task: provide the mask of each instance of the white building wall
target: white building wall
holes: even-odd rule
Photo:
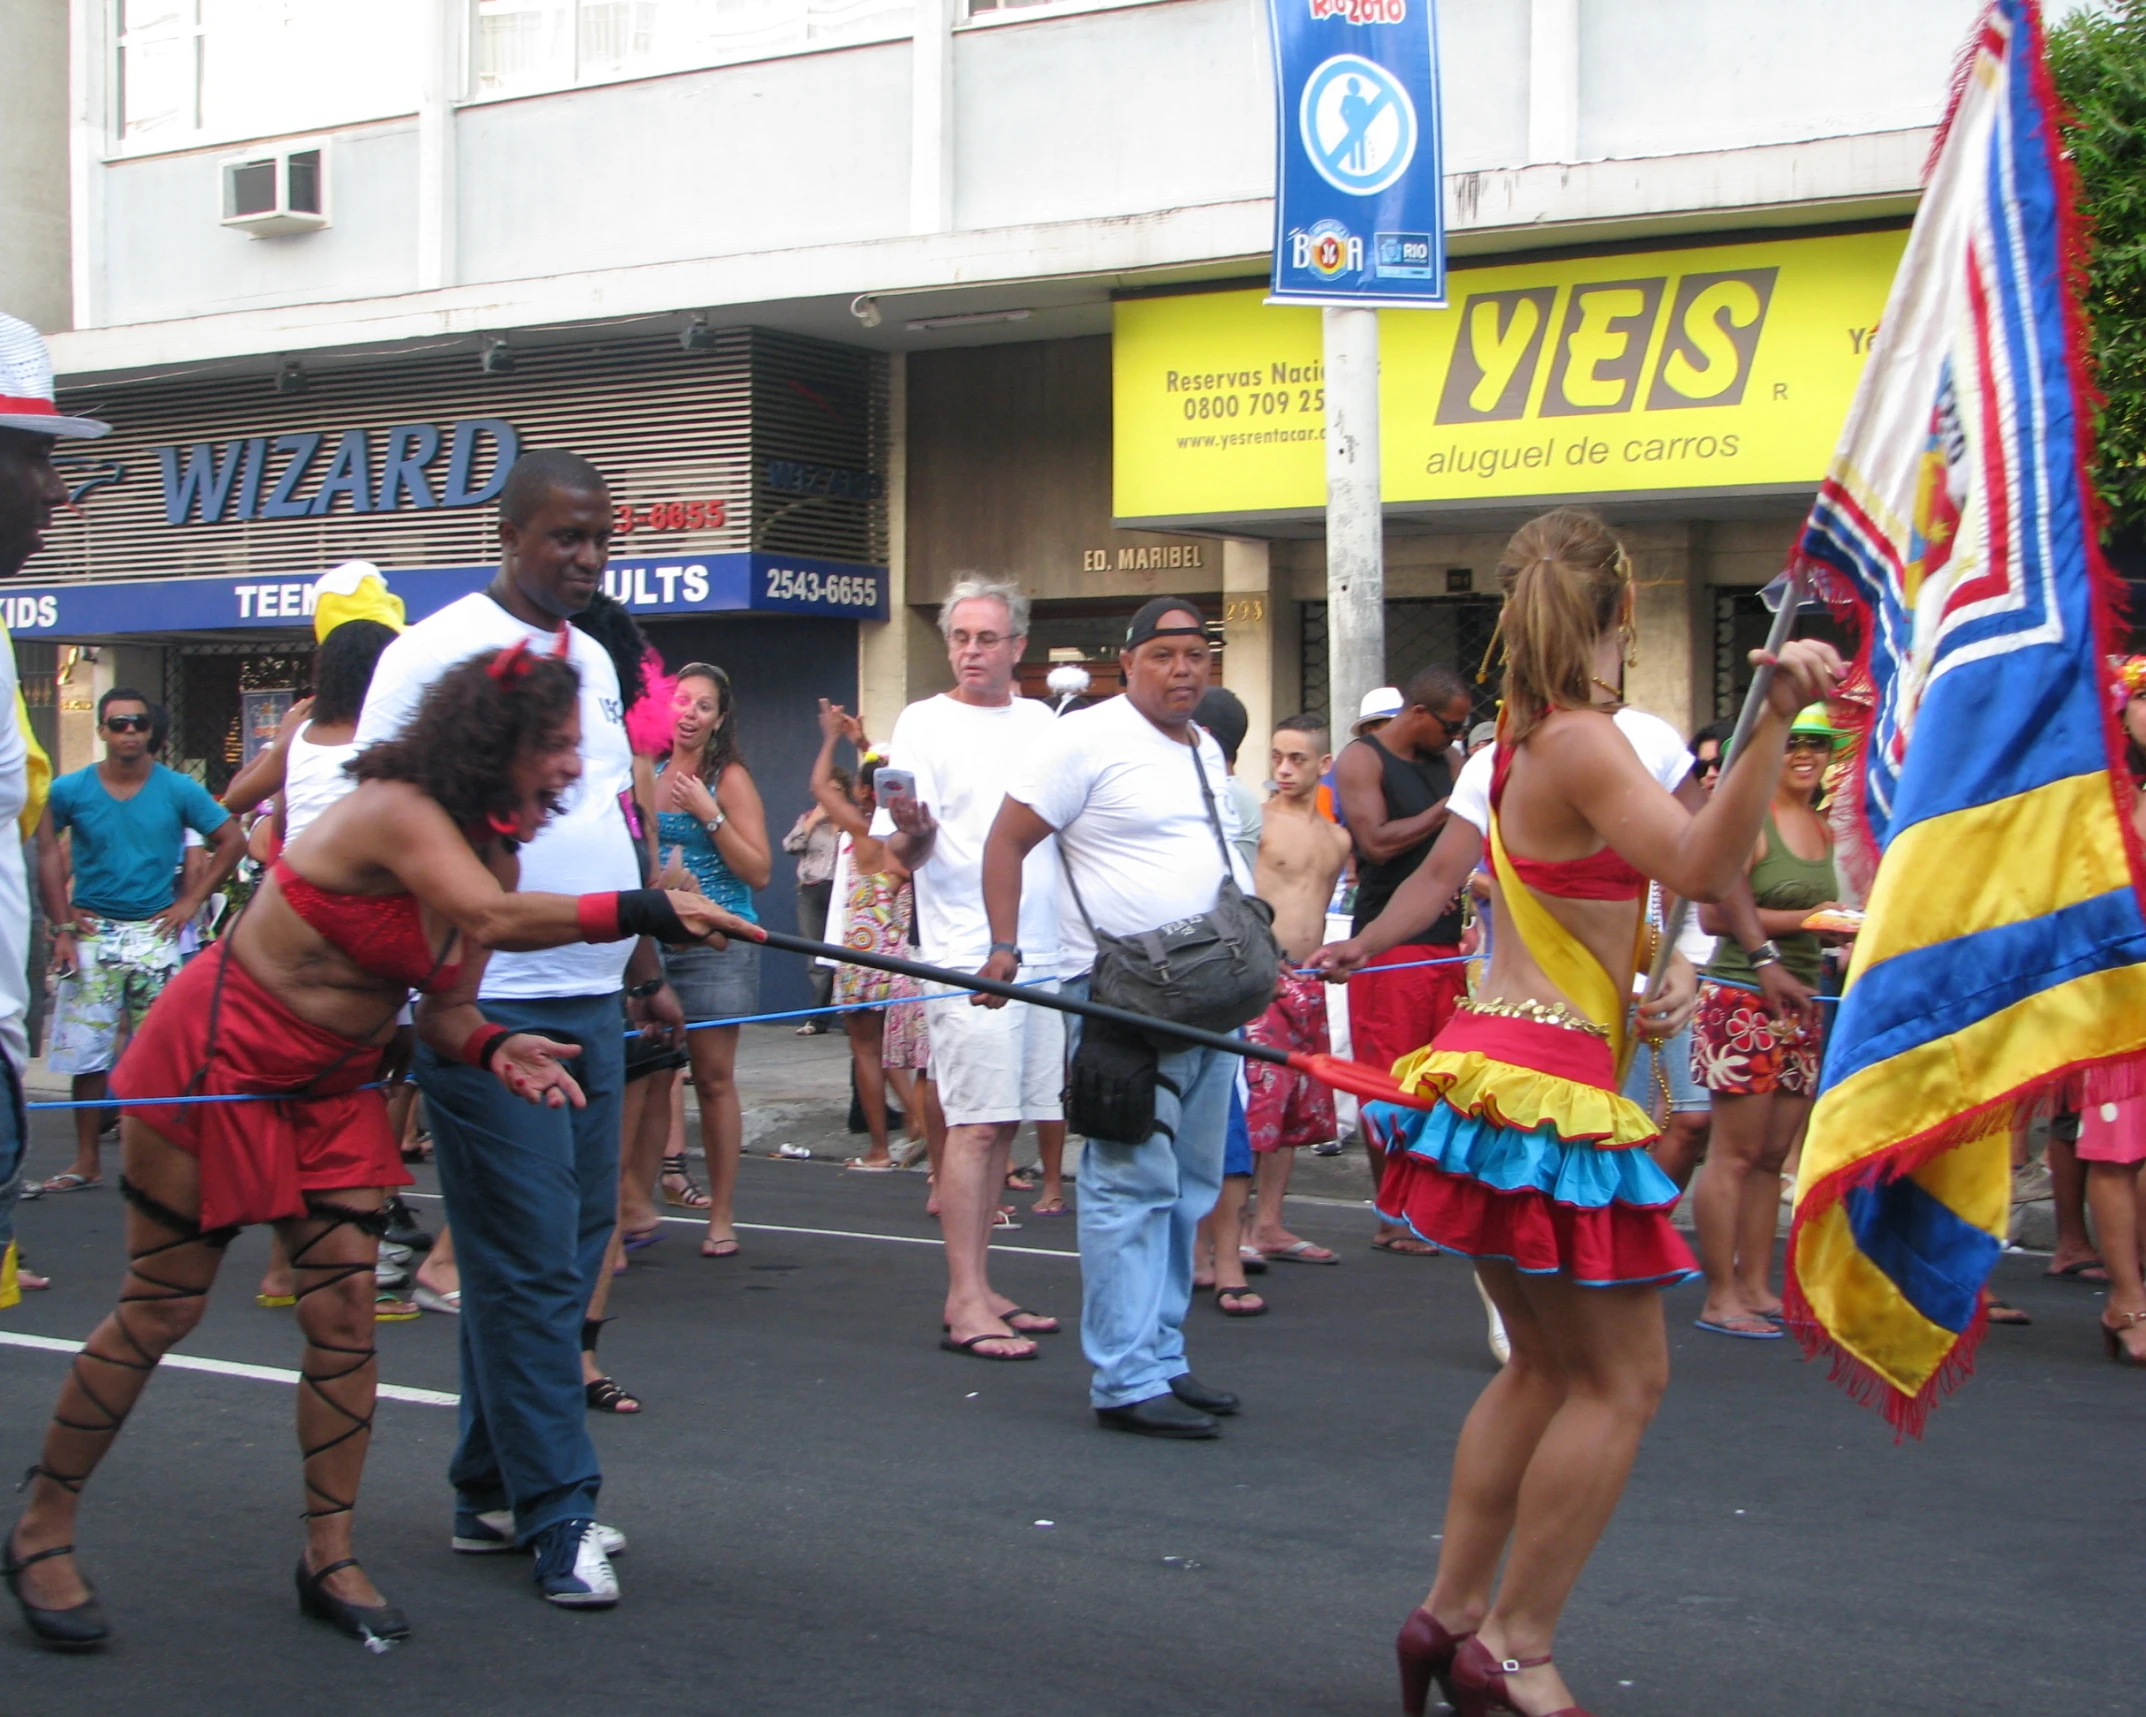
[[[1224,263],[1256,271],[1271,228],[1272,91],[1263,0],[1154,0],[1090,11],[992,14],[954,27],[951,56],[907,40],[809,52],[516,99],[426,106],[423,117],[369,122],[335,132],[332,228],[297,238],[253,240],[218,226],[217,164],[238,144],[96,150],[94,124],[77,130],[78,307],[86,330],[62,340],[61,369],[77,374],[371,339],[422,338],[585,318]],[[1681,221],[1702,226],[1904,210],[1976,0],[1444,0],[1441,11],[1451,223],[1457,251],[1633,236]],[[919,219],[913,151],[945,63],[953,81],[943,104],[949,230]],[[466,89],[469,53],[429,41],[460,29],[455,0],[393,0],[415,66],[429,55]],[[106,54],[110,0],[72,0],[78,42]],[[1546,137],[1570,140],[1576,162],[1531,162]],[[919,29],[943,28],[946,7],[918,4]],[[90,109],[110,93],[77,67]]]

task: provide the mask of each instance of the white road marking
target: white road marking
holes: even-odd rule
[[[935,1238],[794,1226],[740,1222],[733,1225],[738,1229],[759,1232],[771,1232],[943,1247],[943,1239]],[[994,1244],[988,1250],[1022,1255],[1052,1257],[1077,1260],[1079,1256],[1077,1249],[1041,1248]],[[659,1221],[689,1226],[706,1227],[703,1218],[666,1216]],[[407,1199],[438,1200],[443,1195],[405,1192],[401,1195]]]
[[[295,1386],[300,1380],[300,1374],[293,1370],[172,1353],[163,1359],[162,1367],[236,1377]],[[459,1407],[459,1395],[405,1386],[380,1384],[377,1391],[379,1398],[427,1405]],[[81,1350],[83,1343],[0,1330],[0,1345],[72,1354]]]

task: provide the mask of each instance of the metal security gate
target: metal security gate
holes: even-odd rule
[[[1390,600],[1385,605],[1386,639],[1386,683],[1403,688],[1413,674],[1434,663],[1455,669],[1475,694],[1477,721],[1494,717],[1498,686],[1495,663],[1481,685],[1475,680],[1497,624],[1501,600],[1486,595]],[[1326,711],[1329,695],[1327,603],[1307,602],[1303,608],[1301,665],[1304,708],[1314,712]],[[1330,712],[1338,740],[1345,740],[1355,710]]]
[[[197,645],[171,651],[166,674],[171,731],[161,761],[202,781],[212,793],[221,795],[242,762],[242,692],[288,688],[301,698],[310,692],[314,651],[310,646],[294,643],[267,647],[241,644]]]
[[[1765,646],[1772,619],[1757,589],[1718,590],[1715,597],[1714,718],[1727,720],[1738,713],[1752,676],[1749,654]],[[1851,662],[1858,645],[1852,629],[1839,623],[1826,613],[1807,611],[1795,622],[1792,637],[1828,640]]]

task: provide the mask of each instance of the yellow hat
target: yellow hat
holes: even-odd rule
[[[399,632],[406,627],[404,603],[390,591],[380,570],[371,562],[356,560],[343,563],[320,576],[314,583],[314,629],[317,642],[325,642],[330,632],[346,621],[361,619],[377,621]]]

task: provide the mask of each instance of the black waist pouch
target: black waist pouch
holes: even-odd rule
[[[1086,1138],[1132,1145],[1144,1143],[1156,1129],[1155,1094],[1160,1079],[1158,1049],[1145,1034],[1107,1020],[1083,1019],[1064,1097],[1067,1124]]]

